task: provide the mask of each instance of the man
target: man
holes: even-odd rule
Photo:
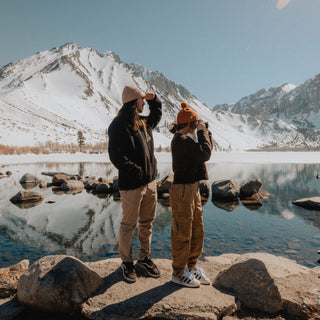
[[[130,282],[135,282],[137,278],[135,268],[145,272],[150,276],[156,278],[160,276],[159,270],[149,257],[150,253],[152,226],[156,211],[157,193],[155,180],[157,171],[157,164],[154,155],[154,148],[152,131],[160,121],[162,113],[160,100],[152,93],[148,93],[144,94],[139,88],[132,86],[127,86],[123,89],[122,96],[123,105],[117,115],[108,128],[109,143],[108,150],[110,159],[119,172],[119,184],[122,206],[122,219],[119,232],[119,246],[120,256],[122,260],[121,268],[125,279]],[[132,233],[136,227],[137,221],[139,222],[138,235],[140,243],[140,247],[138,261],[134,267],[133,262],[133,253],[131,241]],[[143,99],[147,100],[151,113],[147,116],[138,115],[143,111],[145,103]]]

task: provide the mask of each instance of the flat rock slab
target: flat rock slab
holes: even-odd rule
[[[320,210],[320,197],[314,197],[310,198],[305,198],[294,201],[292,203],[298,206],[311,210]]]
[[[103,288],[95,295],[82,304],[82,314],[88,318],[96,320],[116,318],[135,319],[141,319],[154,317],[158,317],[162,319],[211,319],[215,320],[220,318],[224,315],[232,314],[236,310],[235,297],[225,294],[211,286],[205,286],[203,285],[199,288],[188,288],[175,284],[170,281],[172,272],[171,261],[166,259],[158,259],[154,260],[161,272],[161,277],[156,279],[140,275],[136,283],[129,283],[124,281],[120,270],[121,259],[110,259],[92,263],[86,265],[99,274],[105,281]]]

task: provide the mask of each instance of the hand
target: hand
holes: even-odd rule
[[[204,122],[205,121],[199,120],[196,129],[197,127],[198,132],[200,130],[207,130],[206,125]]]
[[[146,93],[144,98],[147,100],[153,100],[155,98],[155,94],[151,92],[148,92]]]

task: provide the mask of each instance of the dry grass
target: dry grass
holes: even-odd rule
[[[72,143],[68,144],[63,144],[56,142],[48,141],[44,143],[40,143],[35,146],[11,146],[0,144],[0,155],[11,155],[18,154],[16,155],[25,154],[39,154],[62,153],[75,153],[80,151],[80,147],[76,144]],[[108,145],[107,142],[100,142],[102,143],[90,144],[86,144],[81,147],[81,152],[86,153],[102,153],[107,152]]]

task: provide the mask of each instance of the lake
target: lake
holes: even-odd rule
[[[118,232],[121,219],[121,202],[112,196],[99,197],[84,190],[80,193],[70,194],[55,191],[51,188],[41,189],[37,186],[32,190],[42,190],[45,199],[39,204],[30,208],[20,208],[8,200],[23,189],[19,182],[24,173],[29,172],[48,182],[53,178],[40,174],[48,171],[111,178],[117,175],[115,168],[109,163],[40,163],[7,165],[0,170],[3,172],[12,171],[11,178],[0,179],[0,268],[12,265],[24,259],[29,259],[31,263],[45,255],[56,254],[66,254],[75,256],[84,261],[94,261],[112,257],[118,257]],[[315,179],[320,170],[320,164],[257,164],[217,163],[208,165],[209,183],[223,178],[236,180],[240,186],[251,179],[260,179],[263,184],[261,189],[273,194],[272,199],[263,201],[260,207],[249,208],[240,203],[222,207],[213,203],[211,197],[203,207],[203,213],[205,228],[204,255],[209,256],[231,253],[265,252],[290,258],[305,266],[315,267],[319,258],[317,252],[320,248],[320,211],[311,211],[293,205],[292,201],[305,197],[319,196],[320,180]],[[172,215],[169,207],[159,203],[153,229],[151,258],[171,258],[170,238]],[[171,171],[171,163],[160,163],[158,167],[159,171],[158,181]],[[133,234],[133,242],[135,257],[137,257],[139,244],[137,234]]]

